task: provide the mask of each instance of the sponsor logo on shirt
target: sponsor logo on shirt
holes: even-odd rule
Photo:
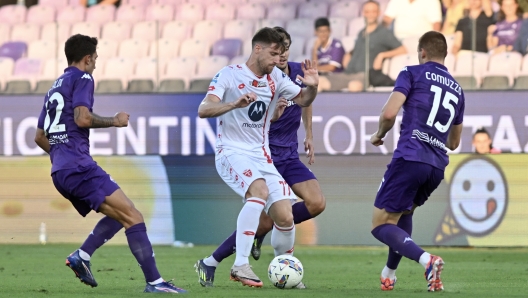
[[[267,86],[266,82],[262,81],[252,80],[254,81],[250,82],[250,85],[254,87],[260,88],[261,87],[265,87]]]
[[[213,78],[211,82],[213,83],[217,83],[218,79],[221,75],[220,71],[219,73],[216,74]]]
[[[252,171],[249,169],[247,169],[243,171],[243,174],[248,177],[252,177]]]
[[[432,136],[430,136],[426,133],[420,131],[416,129],[414,129],[412,133],[412,137],[411,138],[417,139],[423,142],[428,143],[433,146],[441,149],[445,151],[446,151],[445,146],[445,144],[440,141],[436,138]]]
[[[254,122],[260,121],[264,116],[266,109],[266,104],[262,101],[255,101],[255,102],[251,104],[248,110],[248,115],[250,119]]]
[[[82,79],[87,79],[92,80],[92,79],[90,75],[85,73],[81,78]]]
[[[237,86],[239,87],[237,88],[241,89],[245,88],[245,86],[243,83]]]

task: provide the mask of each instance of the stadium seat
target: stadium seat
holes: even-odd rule
[[[264,6],[260,4],[252,3],[245,3],[247,4],[238,5],[237,8],[237,19],[242,20],[252,20],[264,19],[266,14],[266,10]]]
[[[37,24],[42,24],[51,22],[55,21],[55,9],[53,6],[37,5],[33,5],[28,9],[26,17],[26,23]]]
[[[2,23],[0,23],[0,45],[1,45],[5,42],[9,41],[9,40],[11,29],[10,25]]]
[[[184,92],[186,89],[186,85],[185,80],[181,79],[164,79],[164,80],[160,82],[160,87],[158,88],[158,92],[163,93],[173,93]]]
[[[116,21],[134,23],[143,21],[145,17],[145,7],[136,5],[122,5],[117,9],[116,16]]]
[[[72,26],[70,33],[72,35],[77,34],[81,34],[99,38],[101,33],[100,34],[101,29],[99,24],[91,22],[80,22],[82,23],[77,23]]]
[[[197,60],[192,57],[181,57],[172,59],[167,62],[165,72],[161,77],[160,84],[160,89],[164,88],[168,88],[170,86],[164,86],[164,84],[172,85],[176,84],[177,85],[180,83],[174,83],[175,80],[182,80],[186,90],[189,83],[189,78],[196,73],[197,64]],[[165,84],[164,81],[170,82]]]
[[[252,51],[252,41],[248,39],[248,40],[243,41],[242,55],[245,56],[249,57],[251,55]]]
[[[55,79],[49,79],[45,80],[37,80],[35,89],[31,92],[34,94],[44,94],[48,92],[53,85],[55,81]]]
[[[520,90],[524,90],[528,89],[528,54],[523,57],[521,68],[519,72],[518,76],[515,81],[515,83],[513,89]]]
[[[114,5],[96,5],[88,8],[86,14],[86,22],[91,23],[95,23],[101,25],[109,22],[113,22],[114,21],[115,13],[116,9]]]
[[[166,5],[171,5],[175,6],[178,5],[183,4],[187,1],[185,0],[157,0],[158,5],[159,4]]]
[[[28,52],[27,57],[30,58],[46,60],[47,59],[52,59],[57,57],[57,45],[55,40],[37,40],[32,42],[28,46]]]
[[[144,57],[146,58],[139,59],[136,65],[134,73],[130,78],[130,81],[134,80],[139,81],[144,80],[148,80],[152,81],[154,87],[161,76],[163,71],[164,64],[159,63],[157,58],[153,57]],[[140,82],[134,84],[138,85],[133,88],[140,88],[138,87],[149,85]],[[131,88],[129,85],[129,92]]]
[[[27,43],[40,39],[40,26],[36,24],[29,24],[25,23],[27,24],[17,24],[12,27],[11,32],[11,41],[23,41]]]
[[[228,65],[229,59],[225,56],[210,56],[200,59],[199,61],[196,75],[192,76],[192,79],[206,79],[210,81],[215,75],[217,73],[223,68]]]
[[[349,19],[356,18],[360,16],[360,11],[361,3],[356,1],[346,1],[348,2],[342,1],[344,2],[337,2],[332,4],[329,10],[329,17],[335,18],[334,17]]]
[[[349,53],[353,50],[355,45],[355,41],[357,37],[357,35],[355,36],[346,36],[342,38],[341,39],[342,44],[345,51],[345,53]],[[345,65],[344,67],[346,67]]]
[[[229,59],[233,59],[232,58],[241,54],[242,45],[242,41],[239,39],[221,39],[214,43],[212,47],[212,52],[210,53],[214,56],[225,56]],[[227,66],[227,61],[226,64]]]
[[[66,41],[70,36],[70,24],[61,22],[54,22],[45,24],[41,28],[41,35],[40,40],[48,40],[57,41],[57,40],[61,43],[60,46],[61,48],[63,45],[63,41]]]
[[[203,93],[207,92],[209,86],[211,81],[211,79],[195,79],[190,81],[190,84],[188,92],[195,93]]]
[[[316,19],[320,17],[327,17],[328,15],[328,4],[322,1],[317,1],[315,2],[310,2],[299,5],[298,18],[303,18]]]
[[[27,51],[27,44],[24,42],[9,42],[2,44],[0,47],[0,57],[8,57],[16,61],[25,55]]]
[[[78,22],[82,22],[85,20],[86,8],[82,6],[66,6],[59,10],[57,16],[57,21],[58,23],[62,23],[73,24]]]
[[[186,21],[171,21],[173,22],[169,22],[164,25],[162,34],[162,38],[168,38],[172,39],[183,40],[187,38],[190,38],[192,29],[192,27],[190,23]]]
[[[19,79],[14,79],[16,80],[9,81],[7,82],[6,87],[4,94],[27,94],[31,93],[31,83],[29,80]]]
[[[193,31],[193,39],[199,39],[208,41],[209,43],[213,43],[222,38],[223,25],[221,21],[213,20],[203,20],[205,21],[200,21],[195,24]]]
[[[99,58],[97,59],[101,59],[106,60],[108,59],[117,57],[117,54],[119,43],[118,41],[111,39],[99,39],[97,47],[97,51]]]
[[[59,75],[63,73],[63,67],[59,67],[58,63],[58,59],[52,58],[50,59],[43,60],[44,65],[41,73],[37,78],[37,86],[39,81],[44,81],[55,80]]]
[[[206,7],[205,18],[206,20],[210,20],[227,21],[235,19],[235,8],[233,5],[229,4],[211,3],[213,4],[208,4]]]
[[[305,42],[305,38],[299,36],[295,36],[291,35],[292,42],[291,46],[290,44],[289,53],[290,57],[295,57],[299,56],[304,55]]]
[[[353,38],[357,39],[359,32],[365,28],[365,22],[363,18],[354,18],[349,21],[348,27],[348,31],[347,35],[350,36],[355,37]]]
[[[128,82],[128,78],[133,75],[134,65],[134,61],[130,59],[120,58],[116,58],[108,59],[104,64],[104,68],[102,74],[98,74],[98,80],[96,88],[96,93],[119,93],[127,89]]]
[[[117,41],[122,41],[127,39],[130,38],[131,28],[131,24],[127,22],[119,21],[117,21],[113,22],[105,23],[102,29],[101,38],[104,39],[109,39]]]
[[[410,65],[414,65],[418,64],[417,57],[416,55],[402,54],[404,55],[398,55],[391,58],[390,63],[388,75],[394,80],[396,79],[401,70],[405,67]]]
[[[26,12],[27,10],[25,6],[21,5],[7,5],[0,7],[0,19],[2,23],[7,24],[12,24],[10,25],[24,23],[24,22],[26,18]]]
[[[132,33],[132,38],[135,39],[139,39],[150,42],[159,38],[161,31],[156,21],[146,21],[144,22],[137,23],[133,26]]]
[[[40,59],[20,58],[15,63],[14,67],[13,74],[7,83],[6,89],[6,93],[12,94],[15,93],[28,93],[34,88],[37,77],[41,74],[44,64]],[[29,84],[29,90],[26,89]]]
[[[306,38],[310,38],[314,36],[314,24],[313,20],[304,18],[299,18],[297,19],[291,20],[286,23],[286,29],[290,35],[294,36],[298,36]]]
[[[506,52],[498,54],[492,55],[489,60],[488,70],[483,75],[482,89],[506,89],[513,86],[514,78],[520,73],[522,61],[522,54],[515,52]]]
[[[466,51],[460,51],[457,55],[456,63],[454,71],[451,72],[452,76],[457,80],[464,81],[464,84],[460,83],[463,88],[470,90],[472,81],[476,83],[475,87],[480,87],[483,75],[487,69],[488,65],[488,61],[489,57],[487,53],[474,52]],[[464,78],[470,78],[468,79],[462,79]]]
[[[249,56],[239,55],[241,56],[238,56],[234,57],[230,60],[229,65],[242,64],[243,64],[248,60]]]
[[[454,44],[455,35],[453,34],[449,35],[447,35],[445,36],[447,44],[447,48],[449,54],[450,53],[452,52],[452,48]]]
[[[152,41],[150,45],[149,54],[149,58],[157,58],[163,66],[164,64],[171,59],[178,57],[179,53],[180,43],[177,39],[167,38],[169,39],[161,39]]]
[[[224,27],[224,35],[223,33],[224,38],[237,38],[242,40],[251,39],[255,32],[254,25],[253,21],[249,20],[233,20],[226,23]]]
[[[473,76],[458,76],[454,75],[453,77],[465,91],[471,90],[475,90],[479,89],[479,83],[475,77]]]
[[[13,59],[8,57],[0,57],[0,91],[4,89],[5,83],[11,76],[13,72],[14,67],[14,63],[15,63]]]
[[[347,19],[341,18],[331,18],[329,19],[330,23],[331,33],[333,37],[340,39],[347,35],[347,25],[348,27]]]
[[[287,3],[284,3],[280,4],[272,5],[268,7],[267,16],[268,19],[276,19],[286,21],[290,20],[295,19],[296,15],[297,5],[291,3],[285,4]],[[313,23],[312,26],[313,28]]]
[[[130,5],[134,5],[139,6],[146,7],[152,3],[154,1],[150,0],[126,0],[123,4]]]
[[[445,59],[444,64],[445,65],[449,72],[451,72],[455,69],[456,57],[456,56],[450,53],[448,53]]]
[[[218,3],[224,3],[233,4],[238,6],[243,5],[247,3],[247,0],[217,0]]]
[[[148,21],[160,21],[160,23],[164,24],[174,19],[174,15],[175,13],[174,8],[172,5],[166,4],[153,4],[149,6],[148,6],[146,11],[145,20]]]
[[[131,79],[128,84],[127,92],[132,93],[149,93],[154,91],[154,84],[153,80],[149,79]]]
[[[208,56],[210,51],[209,44],[207,41],[199,39],[187,39],[182,42],[182,43],[180,47],[180,56],[183,57],[191,57],[198,58],[198,59],[203,57]]]
[[[118,53],[117,57],[124,58],[128,58],[132,60],[135,60],[146,57],[148,56],[149,44],[143,40],[135,39],[128,39],[120,42]]]
[[[416,52],[418,44],[419,37],[408,37],[401,40],[402,45],[407,49],[407,53],[412,53]]]
[[[286,22],[285,20],[277,19],[261,19],[256,22],[255,32],[262,28],[267,27],[274,27],[276,26],[285,27]]]
[[[204,9],[202,5],[198,4],[188,3],[184,3],[186,4],[181,5],[178,10],[177,13],[176,20],[182,20],[186,21],[195,22],[200,21],[204,19]]]
[[[507,76],[484,76],[482,82],[481,89],[488,90],[503,90],[508,89],[510,88],[510,84]]]
[[[69,0],[39,0],[38,3],[40,5],[47,6],[51,6],[58,10],[62,8],[70,6],[69,5]],[[78,0],[77,2],[79,2]]]

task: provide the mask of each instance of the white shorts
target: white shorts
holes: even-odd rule
[[[230,151],[224,150],[216,154],[215,160],[217,171],[224,182],[243,198],[243,202],[247,201],[245,197],[249,187],[256,179],[264,179],[269,190],[269,194],[265,208],[266,214],[274,202],[282,200],[290,200],[292,204],[296,201],[296,197],[290,187],[279,173],[272,163],[268,163],[264,160],[254,159],[249,156]]]

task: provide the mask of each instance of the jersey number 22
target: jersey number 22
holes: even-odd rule
[[[66,129],[65,124],[60,124],[58,123],[60,119],[64,105],[64,98],[60,93],[56,92],[51,95],[51,96],[46,103],[46,115],[44,123],[44,129],[47,135],[53,133],[64,132]],[[55,108],[55,117],[51,123],[50,110],[50,106],[54,100],[57,102],[57,106]]]

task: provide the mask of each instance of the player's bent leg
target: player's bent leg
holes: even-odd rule
[[[311,179],[305,181],[293,184],[291,188],[297,196],[301,198],[305,202],[299,202],[293,205],[293,212],[295,224],[297,224],[317,216],[318,215],[323,212],[326,206],[326,200],[322,192],[319,184],[316,179]]]
[[[254,238],[251,250],[251,254],[252,256],[255,260],[259,260],[261,255],[261,249],[264,239],[267,234],[267,233],[271,231],[273,227],[273,221],[270,216],[267,215],[266,212],[262,212],[260,217],[259,226],[257,230],[255,238]]]
[[[271,239],[271,243],[274,249],[275,255],[276,256],[284,254],[293,254],[295,235],[295,226],[293,220],[293,216],[291,212],[291,200],[281,200],[273,203],[269,209],[268,213],[273,220],[274,224]]]
[[[236,231],[234,231],[209,257],[202,259],[197,261],[194,266],[195,270],[198,275],[200,284],[205,287],[213,287],[215,271],[220,262],[231,255],[235,253],[236,241]]]

